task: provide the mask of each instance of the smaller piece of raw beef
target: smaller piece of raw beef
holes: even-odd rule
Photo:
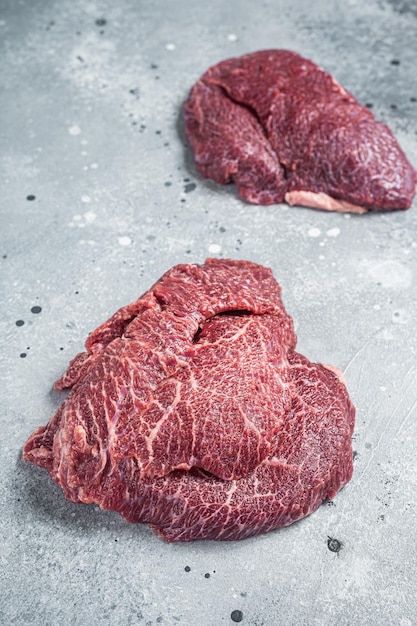
[[[194,154],[196,166],[201,175],[222,184],[234,181],[241,197],[255,204],[289,203],[336,211],[363,212],[370,210],[406,209],[410,207],[415,193],[416,173],[388,127],[375,119],[371,111],[357,102],[334,78],[312,62],[291,51],[281,50],[265,50],[226,60],[210,68],[192,88],[184,108],[186,134]]]
[[[134,303],[121,309],[87,337],[86,351],[78,355],[55,385],[56,389],[73,388],[47,426],[38,428],[24,445],[24,458],[46,469],[71,502],[97,503],[102,508],[118,511],[127,521],[148,523],[156,533],[168,541],[189,541],[195,539],[239,539],[287,525],[314,511],[326,498],[332,498],[352,475],[351,438],[355,412],[339,374],[327,366],[315,364],[295,352],[296,340],[292,320],[283,307],[280,288],[269,269],[251,262],[208,259],[204,265],[179,265],[166,272],[156,284]]]

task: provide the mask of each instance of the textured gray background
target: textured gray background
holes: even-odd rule
[[[224,58],[267,47],[290,48],[309,57],[329,71],[363,103],[372,103],[375,114],[392,128],[411,161],[417,166],[417,9],[414,1],[243,0],[175,1],[0,0],[1,164],[1,314],[2,372],[0,458],[0,505],[2,544],[0,552],[0,624],[34,624],[230,625],[232,610],[242,610],[244,625],[416,624],[416,422],[417,204],[407,212],[352,217],[287,206],[257,207],[242,203],[232,187],[219,187],[198,177],[185,144],[179,110],[193,82],[212,64]],[[88,332],[123,305],[139,297],[166,269],[179,262],[201,262],[209,255],[252,260],[271,266],[283,289],[284,302],[296,321],[300,350],[313,360],[334,364],[344,371],[357,410],[355,476],[333,502],[288,529],[237,543],[165,544],[142,525],[127,525],[117,514],[100,512],[95,506],[70,505],[45,473],[21,461],[21,448],[31,431],[47,421],[63,398],[50,388],[83,343]],[[327,549],[329,536],[344,544],[338,554]]]

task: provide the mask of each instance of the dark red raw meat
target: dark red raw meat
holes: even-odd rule
[[[367,210],[406,209],[410,207],[415,193],[416,173],[388,127],[377,120],[369,109],[361,105],[331,76],[312,62],[291,51],[281,50],[265,50],[226,60],[210,68],[193,87],[184,108],[186,134],[193,151],[197,168],[201,175],[222,184],[234,181],[241,197],[250,202],[264,205],[285,202],[338,211],[363,212]]]
[[[315,510],[326,498],[332,498],[352,475],[351,437],[354,423],[354,410],[343,382],[332,368],[312,363],[295,351],[296,340],[292,320],[283,307],[280,288],[269,269],[251,262],[210,259],[203,265],[177,265],[165,274],[151,289],[131,305],[124,307],[87,337],[86,352],[77,355],[56,385],[56,389],[72,387],[69,395],[47,425],[36,430],[24,446],[23,457],[46,469],[71,502],[98,503],[102,508],[116,510],[129,522],[145,522],[166,541],[189,541],[195,539],[239,539],[290,524]]]

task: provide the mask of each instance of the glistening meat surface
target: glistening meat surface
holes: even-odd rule
[[[130,522],[145,522],[166,541],[189,541],[195,539],[239,539],[290,524],[315,510],[326,498],[332,498],[352,475],[351,437],[354,423],[354,410],[343,382],[331,368],[312,363],[295,351],[296,339],[291,318],[283,307],[280,287],[269,269],[249,262],[209,259],[202,265],[178,265],[171,269],[137,301],[121,309],[87,337],[86,351],[78,355],[55,385],[57,389],[72,387],[69,395],[47,425],[36,430],[24,446],[24,458],[46,469],[71,502],[97,503],[103,508],[117,511]]]
[[[376,210],[406,209],[410,207],[415,193],[416,171],[407,159],[391,131],[386,125],[376,120],[371,111],[357,102],[334,78],[312,62],[291,51],[281,50],[265,50],[226,60],[210,68],[193,87],[184,108],[185,130],[194,155],[197,168],[202,175],[221,184],[235,182],[241,197],[250,202],[264,205],[285,202],[338,211],[361,212]]]

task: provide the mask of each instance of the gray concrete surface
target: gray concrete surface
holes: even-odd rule
[[[211,2],[108,0],[0,0],[1,92],[1,361],[0,509],[2,543],[0,553],[0,623],[6,625],[233,625],[232,612],[239,610],[244,625],[411,625],[417,623],[416,575],[417,301],[417,204],[408,212],[353,217],[285,206],[255,207],[240,202],[232,187],[219,187],[198,177],[185,144],[180,121],[180,107],[194,81],[212,64],[224,58],[267,47],[291,48],[309,57],[329,71],[363,103],[372,103],[376,116],[390,125],[410,159],[417,165],[417,16],[414,2],[387,0],[352,1],[215,0]],[[181,261],[202,262],[206,256],[244,258],[271,266],[283,288],[284,302],[296,321],[300,352],[343,369],[357,411],[355,473],[351,483],[329,504],[293,527],[237,543],[164,544],[144,526],[125,524],[118,515],[68,503],[45,473],[21,461],[21,447],[31,432],[49,419],[63,397],[50,389],[91,330],[121,306],[135,299],[168,268]]]

